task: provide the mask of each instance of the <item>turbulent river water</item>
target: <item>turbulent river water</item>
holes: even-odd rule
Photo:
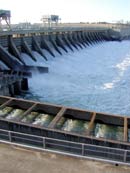
[[[97,111],[123,115],[130,115],[130,41],[123,41],[121,42],[101,42],[103,43],[93,45],[83,49],[77,50],[75,49],[72,53],[69,49],[67,54],[62,51],[63,55],[59,55],[54,51],[56,58],[51,57],[47,51],[43,50],[48,59],[47,63],[40,55],[35,52],[33,52],[36,58],[37,58],[37,62],[33,62],[26,54],[22,54],[23,58],[27,64],[33,64],[41,66],[49,66],[49,74],[36,74],[29,80],[29,84],[30,88],[29,92],[24,98],[41,101],[80,108]]]

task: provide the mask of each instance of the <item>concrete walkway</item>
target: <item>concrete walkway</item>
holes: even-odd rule
[[[130,173],[130,167],[124,166],[116,166],[114,165],[101,162],[87,160],[85,159],[80,159],[49,153],[43,152],[39,152],[16,147],[8,145],[2,144],[0,144],[0,173]]]

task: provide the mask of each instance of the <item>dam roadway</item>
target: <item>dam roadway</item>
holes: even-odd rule
[[[46,148],[48,150],[70,155],[70,156],[85,157],[85,158],[90,157],[97,160],[110,162],[116,164],[124,164],[129,165],[129,117],[109,115],[91,111],[75,109],[66,107],[61,107],[57,105],[52,105],[45,103],[41,103],[16,99],[8,97],[1,97],[0,105],[0,109],[2,112],[4,108],[9,107],[16,109],[24,110],[24,112],[20,113],[20,119],[12,119],[6,119],[7,114],[0,117],[0,122],[1,126],[0,131],[1,142],[14,145],[21,147],[30,148],[34,149],[39,148],[42,152],[41,144],[45,152]],[[122,36],[120,33],[107,28],[61,28],[59,29],[32,30],[3,32],[0,36],[0,45],[1,75],[1,95],[9,95],[14,96],[24,89],[27,90],[28,86],[27,78],[31,76],[36,67],[40,73],[46,73],[50,70],[47,67],[27,66],[20,55],[23,52],[27,53],[32,60],[37,61],[31,51],[33,50],[37,51],[42,56],[44,61],[48,61],[48,57],[44,53],[44,48],[53,57],[55,58],[55,54],[54,49],[62,56],[61,48],[66,54],[70,48],[70,51],[74,51],[74,48],[78,50],[91,45],[113,40],[121,41],[123,39],[129,39],[129,34]],[[99,138],[94,136],[95,132],[95,127],[99,124],[104,124],[109,130],[109,126],[119,127],[121,136],[121,139],[108,139],[100,137]],[[42,113],[52,114],[54,118],[47,126],[43,127],[35,125],[35,119],[32,119],[30,123],[22,122],[22,117],[26,117],[34,111]],[[83,132],[75,132],[73,128],[68,133],[62,123],[61,129],[56,129],[58,124],[65,117],[65,122],[69,121],[76,122],[82,119],[82,123],[87,125]],[[14,82],[10,83],[10,78],[3,86],[3,78],[9,78],[13,75]],[[34,145],[34,148],[29,145]],[[28,142],[26,141],[28,136]],[[68,144],[70,147],[68,150]],[[35,141],[37,138],[38,142]]]

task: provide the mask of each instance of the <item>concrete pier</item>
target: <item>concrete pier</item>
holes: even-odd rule
[[[22,72],[16,71],[1,71],[0,74],[0,95],[4,95],[9,96],[19,95],[20,94],[22,90],[27,90],[28,88],[28,81],[24,74],[20,73]]]

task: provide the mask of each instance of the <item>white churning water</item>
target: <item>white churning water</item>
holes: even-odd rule
[[[48,61],[46,63],[40,55],[35,52],[34,53],[38,61],[36,63],[32,61],[24,53],[22,56],[28,64],[32,64],[49,67],[49,73],[40,75],[39,74],[35,74],[32,79],[29,80],[30,90],[30,94],[28,94],[27,98],[32,99],[53,103],[70,106],[88,109],[98,111],[111,113],[115,114],[130,115],[130,41],[125,41],[121,42],[106,42],[91,46],[80,50],[76,50],[73,52],[65,53],[62,51],[63,55],[61,56],[54,52],[56,56],[55,59],[49,55],[47,51],[43,50],[47,57],[48,57]]]

